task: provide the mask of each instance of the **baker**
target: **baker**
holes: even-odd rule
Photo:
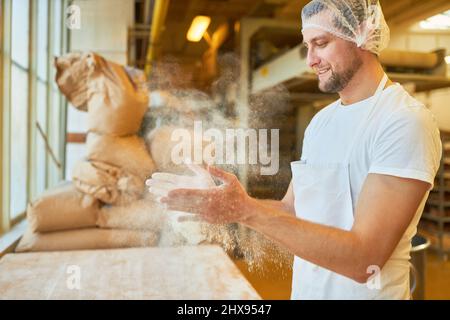
[[[377,0],[313,0],[302,9],[302,26],[303,42],[307,49],[307,64],[317,73],[320,91],[339,94],[340,99],[326,107],[316,114],[305,131],[301,160],[291,163],[292,179],[286,194],[281,201],[255,199],[249,196],[234,175],[213,167],[208,168],[209,173],[222,181],[222,185],[205,188],[179,188],[171,191],[162,200],[169,209],[192,212],[211,223],[241,223],[276,241],[295,255],[291,299],[410,299],[409,266],[411,242],[439,165],[441,154],[441,143],[436,121],[425,106],[410,96],[401,85],[389,80],[379,61],[378,54],[388,45],[389,31]],[[159,185],[168,176],[154,175],[151,185]],[[368,285],[367,280],[372,278],[374,271],[379,280]]]

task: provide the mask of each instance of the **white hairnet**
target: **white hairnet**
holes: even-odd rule
[[[372,52],[378,55],[382,50],[386,48],[389,42],[389,28],[387,25],[378,0],[312,0],[302,9],[302,31],[311,28],[318,28],[331,33],[346,40],[354,42],[358,47]]]

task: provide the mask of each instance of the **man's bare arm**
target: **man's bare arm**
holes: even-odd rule
[[[278,200],[262,199],[255,200],[260,202],[263,205],[269,206],[282,210],[286,211],[294,215],[295,215],[294,200],[293,188],[292,183],[292,179],[285,195],[282,200]]]
[[[294,254],[313,263],[360,282],[365,282],[370,275],[366,273],[368,266],[376,265],[382,268],[398,243],[415,214],[418,207],[430,185],[422,181],[378,174],[369,174],[363,186],[356,209],[353,227],[348,231],[296,218],[291,212],[271,206],[249,197],[235,176],[212,166],[209,171],[225,183],[219,187],[207,190],[179,189],[171,191],[167,197],[162,199],[170,210],[186,211],[199,214],[201,218],[211,223],[222,223],[239,222],[278,242]]]
[[[376,265],[382,268],[392,253],[415,214],[419,205],[430,185],[428,183],[417,180],[400,178],[392,176],[375,174],[369,174],[362,189],[356,210],[353,228],[349,231],[326,226],[295,218],[283,211],[260,206],[260,204],[254,202],[250,207],[251,212],[244,224],[256,230],[277,241],[299,257],[360,282],[365,282],[370,274],[366,273],[368,265]]]

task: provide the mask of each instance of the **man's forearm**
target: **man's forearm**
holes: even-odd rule
[[[282,210],[295,215],[295,213],[294,208],[292,208],[288,205],[282,201],[278,200],[262,199],[252,199],[260,203],[265,206],[269,206],[279,210]]]
[[[248,218],[242,223],[247,226],[262,233],[266,236],[276,241],[296,255],[313,263],[353,279],[360,282],[364,282],[367,277],[366,270],[368,266],[367,261],[368,254],[364,251],[362,243],[358,237],[352,232],[322,225],[299,219],[294,216],[288,211],[283,209],[283,204],[279,204],[252,199],[246,209],[248,213]]]

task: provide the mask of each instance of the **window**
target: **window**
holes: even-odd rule
[[[11,123],[9,135],[10,139],[10,212],[12,220],[24,212],[25,212],[27,199],[28,153],[28,121],[29,99],[29,88],[28,84],[29,80],[29,38],[30,30],[29,25],[30,5],[29,0],[12,0],[11,53],[11,95],[10,118]]]
[[[65,114],[65,102],[53,80],[54,76],[52,57],[64,53],[66,46],[66,30],[63,26],[64,9],[69,1],[63,0],[1,0],[0,39],[1,57],[0,80],[0,119],[2,123],[0,131],[0,146],[1,156],[0,176],[2,180],[0,187],[0,233],[8,230],[14,224],[24,218],[27,205],[35,196],[56,183],[63,177]],[[56,159],[51,158],[48,148],[52,149]]]
[[[36,47],[37,51],[36,56],[36,123],[32,125],[34,131],[39,126],[45,134],[47,131],[47,102],[48,72],[49,48],[48,44],[49,22],[49,11],[48,0],[41,0],[37,2],[37,36]],[[36,145],[35,159],[35,194],[38,194],[44,191],[46,187],[46,175],[47,171],[46,164],[46,148],[44,138],[38,130],[36,137],[35,147]]]
[[[433,30],[450,30],[450,10],[449,10],[439,14],[426,19],[420,22],[419,25],[422,29]]]
[[[65,140],[61,131],[60,123],[64,122],[62,108],[62,97],[56,84],[53,80],[56,72],[52,66],[51,71],[50,98],[51,99],[48,122],[49,136],[49,143],[54,153],[58,157],[57,159],[51,158],[48,163],[49,177],[49,186],[54,185],[63,178],[64,174],[62,165],[64,154],[63,150],[64,150],[63,144]],[[63,43],[62,34],[63,25],[62,18],[63,0],[52,0],[53,7],[51,12],[53,23],[50,27],[53,35],[51,42],[51,57],[60,56],[63,51]]]

